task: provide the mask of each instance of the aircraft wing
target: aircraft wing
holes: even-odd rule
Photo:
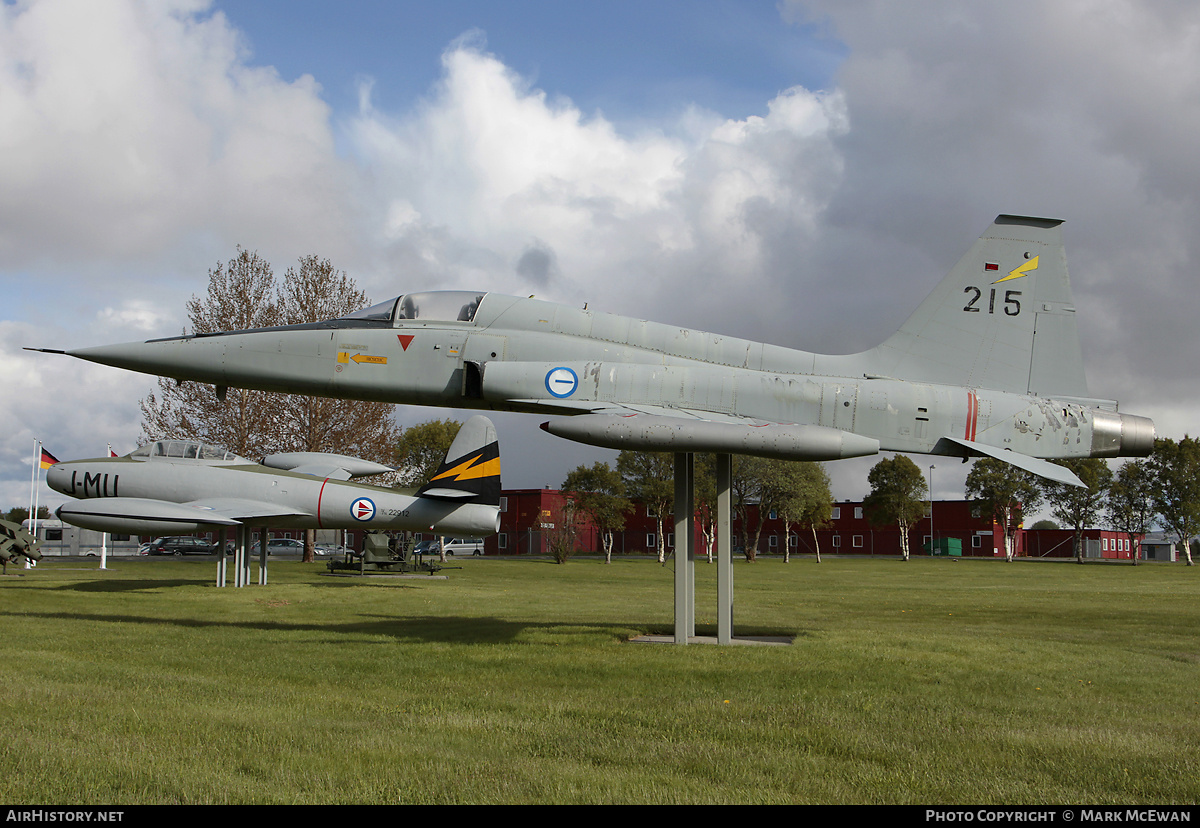
[[[552,434],[579,442],[610,448],[646,451],[738,453],[792,460],[829,460],[877,454],[881,448],[878,440],[828,427],[810,424],[782,423],[682,409],[639,405],[607,407],[542,423],[541,428]]]
[[[683,409],[639,405],[586,408],[581,405],[579,410],[590,411],[542,423],[541,429],[567,439],[608,448],[648,451],[741,453],[792,460],[830,460],[872,455],[879,452],[880,444],[874,439],[828,427],[806,424],[790,424]],[[935,453],[955,456],[992,457],[1052,481],[1078,486],[1084,485],[1070,470],[1049,461],[971,441],[947,437],[935,447]]]

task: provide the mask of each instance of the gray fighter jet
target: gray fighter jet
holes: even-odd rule
[[[295,453],[266,456],[261,464],[201,443],[169,439],[148,444],[123,457],[60,462],[46,471],[50,488],[78,499],[58,508],[58,518],[74,525],[106,532],[123,531],[144,534],[177,534],[201,529],[261,525],[288,528],[438,531],[447,535],[476,536],[495,533],[499,527],[500,462],[495,430],[488,418],[477,414],[463,425],[437,474],[412,497],[391,489],[348,481],[352,478],[392,471],[389,467],[340,454]]]
[[[621,449],[748,454],[807,460],[827,460],[892,451],[966,457],[994,456],[1042,476],[1079,485],[1076,477],[1048,458],[1146,456],[1154,444],[1153,421],[1119,412],[1116,401],[1089,399],[1059,220],[1001,215],[892,337],[870,351],[849,355],[822,355],[541,301],[483,292],[446,291],[402,295],[340,319],[303,325],[179,337],[66,351],[71,356],[124,369],[213,384],[220,395],[229,386],[385,402],[568,415],[542,425],[550,433],[581,442]]]

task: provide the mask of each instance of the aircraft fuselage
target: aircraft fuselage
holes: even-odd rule
[[[396,403],[554,414],[581,414],[612,404],[636,412],[641,407],[720,423],[723,418],[800,425],[865,438],[817,448],[808,459],[832,459],[887,451],[969,455],[957,440],[1041,458],[1128,456],[1149,453],[1154,438],[1150,420],[1117,413],[1115,403],[1071,398],[1064,399],[866,374],[862,355],[828,356],[531,299],[479,293],[472,320],[459,322],[434,319],[345,319],[294,327],[182,337],[71,351],[73,356],[138,371],[226,386]],[[602,445],[634,446],[589,434],[582,418],[570,438]]]
[[[229,525],[235,521],[220,519],[215,507],[236,503],[239,508],[253,512],[254,504],[263,504],[264,522],[275,528],[356,529],[367,531],[411,530],[426,531],[436,524],[444,534],[474,536],[496,532],[497,509],[480,504],[465,504],[404,495],[386,488],[271,469],[243,460],[232,462],[158,458],[142,459],[100,458],[58,463],[47,470],[47,484],[57,492],[85,501],[103,499],[95,503],[64,505],[69,522],[103,531],[130,531],[148,534],[196,531],[199,527]],[[204,521],[204,510],[214,510],[211,524]],[[248,518],[241,521],[253,525],[255,520]]]

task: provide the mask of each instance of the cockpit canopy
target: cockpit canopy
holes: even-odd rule
[[[486,294],[473,291],[431,291],[401,295],[350,314],[342,318],[387,322],[394,325],[399,322],[415,320],[472,322],[480,303]]]
[[[237,455],[222,448],[194,441],[178,440],[160,440],[142,446],[127,455],[127,457],[142,459],[178,458],[187,459],[214,460],[244,460]]]

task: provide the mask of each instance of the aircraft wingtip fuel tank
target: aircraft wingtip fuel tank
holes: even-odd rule
[[[1058,475],[1047,461],[1076,457],[1145,456],[1153,447],[1153,422],[1118,412],[1117,402],[1089,397],[1062,237],[1061,220],[1000,214],[894,335],[869,351],[848,355],[824,355],[541,301],[480,291],[439,291],[400,295],[340,319],[298,326],[205,334],[68,351],[71,356],[120,368],[225,386],[407,404],[566,415],[545,425],[547,432],[585,443],[638,450],[711,451],[811,459],[863,456],[881,451],[996,457],[1040,474]]]

